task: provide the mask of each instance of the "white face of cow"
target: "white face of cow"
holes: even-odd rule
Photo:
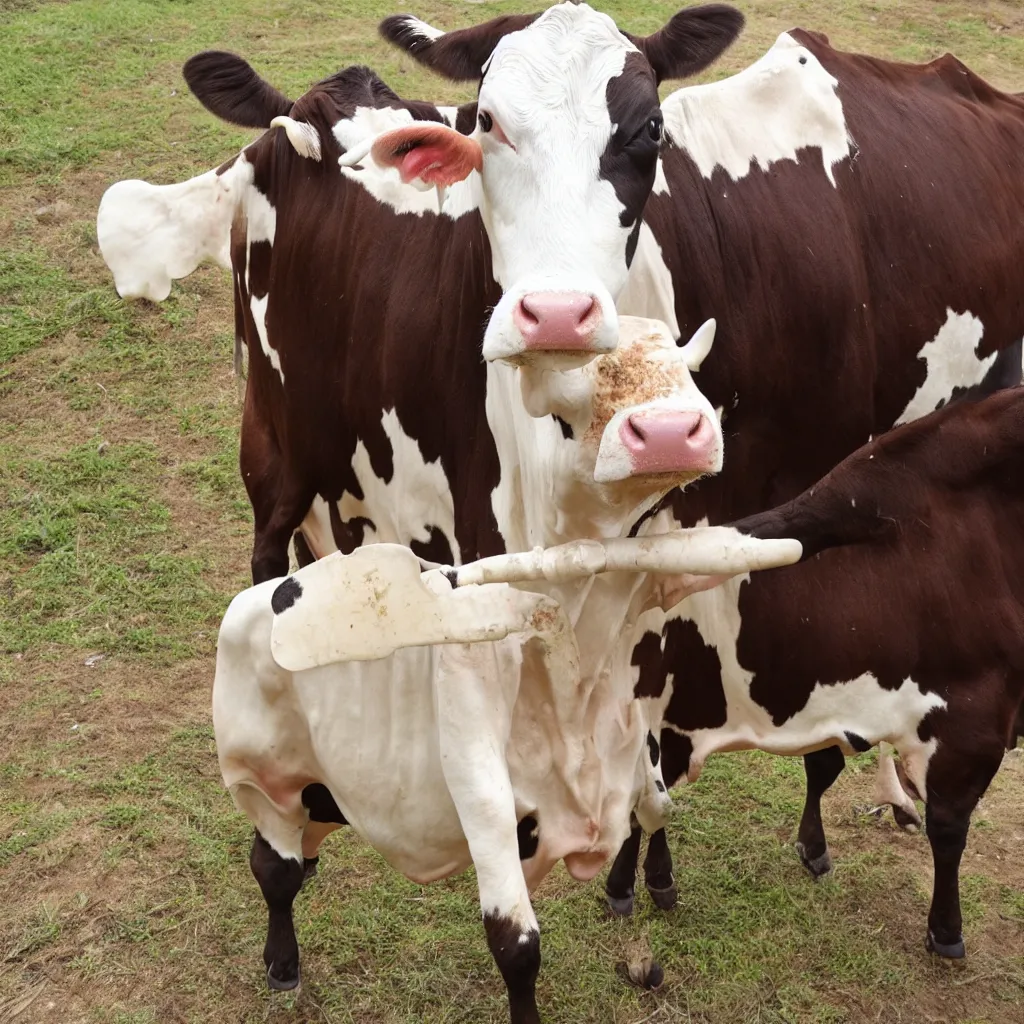
[[[722,468],[723,438],[718,415],[690,376],[709,349],[715,322],[709,321],[686,347],[678,347],[662,322],[622,316],[619,348],[578,369],[562,371],[523,366],[513,375],[498,366],[489,376],[488,417],[498,448],[503,477],[515,481],[495,494],[495,512],[506,541],[521,548],[566,537],[616,535],[649,500]]]
[[[628,53],[640,53],[617,29],[611,19],[584,6],[565,4],[548,11],[527,29],[502,37],[486,65],[478,99],[478,125],[474,137],[483,148],[481,212],[490,238],[495,275],[504,293],[492,316],[484,341],[484,358],[521,361],[536,353],[550,353],[561,365],[580,363],[594,354],[612,351],[618,342],[618,319],[613,302],[626,281],[628,241],[637,210],[628,213],[611,180],[602,174],[602,161],[615,129],[607,101],[611,80],[622,77]],[[648,109],[635,149],[638,175],[654,177],[662,121],[652,73],[636,77],[632,87],[645,93]]]
[[[381,25],[384,35],[427,65],[454,79],[480,79],[476,128],[469,137],[421,123],[383,135],[371,149],[377,162],[398,167],[404,180],[445,187],[479,172],[473,183],[490,242],[495,276],[504,292],[487,326],[483,347],[485,359],[563,369],[581,365],[619,344],[619,324],[614,302],[624,286],[637,239],[643,207],[653,187],[662,132],[657,83],[664,77],[681,77],[709,64],[737,34],[743,19],[728,7],[694,8],[680,13],[660,32],[644,39],[627,38],[609,17],[584,4],[562,3],[537,17],[504,17],[472,29],[445,33],[409,16],[390,17]]]

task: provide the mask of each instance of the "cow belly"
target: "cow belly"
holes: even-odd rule
[[[797,756],[838,744],[848,754],[859,752],[882,741],[892,743],[911,767],[911,777],[924,793],[924,773],[934,747],[934,741],[922,742],[918,735],[918,727],[928,712],[945,706],[945,701],[934,693],[925,693],[911,677],[894,689],[882,687],[872,673],[865,673],[850,681],[816,685],[801,710],[777,726],[763,707],[751,699],[747,680],[726,681],[727,719],[719,728],[685,731],[694,746],[688,776],[694,780],[709,753],[752,748],[782,755]]]
[[[417,881],[431,880],[466,868],[470,860],[463,832],[441,771],[438,730],[433,695],[433,663],[429,649],[410,649],[380,661],[334,665],[293,674],[276,665],[269,650],[273,616],[269,598],[281,581],[273,580],[242,593],[231,604],[220,633],[213,699],[214,726],[222,775],[237,801],[276,850],[294,848],[288,837],[303,829],[306,816],[300,800],[303,787],[315,781],[327,786],[347,821],[400,872]]]
[[[310,726],[311,747],[322,772],[321,780],[330,790],[349,824],[396,869],[417,883],[425,883],[461,871],[472,862],[456,809],[443,777],[433,687],[434,658],[428,648],[406,649],[383,661],[356,663],[308,671],[296,680],[296,692]]]

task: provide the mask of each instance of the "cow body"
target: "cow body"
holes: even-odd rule
[[[900,752],[907,790],[926,803],[927,831],[935,862],[935,888],[929,920],[929,947],[945,956],[964,956],[956,876],[972,810],[998,768],[1004,750],[1016,746],[1024,695],[1024,556],[1017,539],[1024,498],[1024,389],[1014,388],[975,402],[957,403],[890,432],[862,447],[806,492],[774,510],[735,522],[735,528],[754,537],[792,537],[803,543],[804,559],[792,568],[729,581],[714,593],[722,603],[715,631],[704,634],[709,624],[681,617],[668,624],[666,642],[693,651],[679,640],[686,632],[709,636],[703,659],[721,662],[721,684],[715,686],[713,673],[666,676],[653,632],[641,645],[640,688],[667,707],[662,766],[667,777],[696,777],[710,752],[754,747],[793,756],[835,745],[847,755],[887,740]],[[806,817],[800,828],[808,859],[822,856]],[[731,636],[720,624],[733,623]]]
[[[1019,382],[1024,331],[1024,220],[1024,99],[996,91],[949,54],[921,67],[835,51],[821,35],[797,30],[783,34],[764,58],[731,79],[679,90],[663,100],[664,142],[652,194],[644,207],[630,276],[618,299],[620,311],[662,318],[683,335],[713,312],[722,321],[722,342],[702,369],[700,384],[721,412],[730,447],[726,469],[713,481],[671,503],[677,524],[725,523],[792,497],[869,438],[967,393],[984,393]],[[676,609],[661,643],[666,660],[655,672],[669,676],[701,664],[694,691],[721,690],[724,670],[718,636],[775,629],[727,606],[721,594],[701,593]],[[809,799],[803,821],[814,822],[816,798],[843,765],[840,750],[808,755]],[[648,862],[648,882],[663,906],[674,902],[670,859],[662,834]],[[882,780],[902,821],[917,816],[885,761]],[[430,49],[441,51],[444,39],[473,31],[497,42],[508,28],[499,21],[433,37]],[[423,61],[451,78],[472,77],[457,65],[437,59]],[[623,908],[632,906],[632,882],[612,896]],[[635,659],[646,663],[653,641],[645,635]],[[819,824],[809,827],[822,854],[825,842]],[[809,857],[808,866],[827,866],[827,858]]]
[[[673,501],[674,516],[682,524],[726,522],[788,499],[866,439],[968,393],[984,393],[1019,381],[1024,317],[1024,159],[1024,100],[997,92],[949,55],[921,68],[837,52],[810,32],[785,33],[761,63],[730,80],[678,92],[663,103],[669,146],[663,157],[667,191],[655,192],[645,213],[664,256],[681,329],[718,295],[737,299],[723,318],[723,342],[703,367],[699,382],[722,412],[730,449],[726,471],[707,486]],[[708,750],[752,746],[780,753],[805,753],[809,792],[796,843],[801,859],[815,877],[832,866],[820,818],[820,797],[842,769],[844,755],[862,749],[837,732],[837,748],[823,744],[820,729],[836,731],[843,714],[825,724],[832,702],[848,701],[902,722],[910,774],[925,755],[911,740],[916,716],[930,704],[910,681],[901,689],[856,672],[842,695],[826,685],[781,720],[766,710],[779,679],[771,652],[780,643],[799,650],[808,627],[808,595],[815,594],[812,621],[846,629],[848,613],[797,582],[758,599],[763,577],[689,597],[662,620],[654,612],[634,655],[638,692],[662,694],[666,777],[672,781],[696,770]],[[907,828],[921,823],[911,798],[883,753],[876,794]],[[655,901],[670,905],[675,898],[665,836],[657,836],[644,870]],[[634,853],[629,850],[608,884],[613,906],[631,908]],[[715,241],[684,226],[689,211],[716,224]],[[671,698],[662,683],[685,673],[686,686]],[[743,124],[769,125],[763,137],[743,138]],[[788,345],[766,345],[765,319]],[[886,638],[897,625],[881,617],[870,624]],[[733,119],[711,117],[714,110],[733,111]]]
[[[532,986],[539,962],[539,938],[527,891],[561,858],[577,878],[592,878],[628,835],[631,812],[649,830],[661,828],[668,797],[657,770],[657,744],[647,727],[645,705],[634,697],[629,664],[632,634],[653,593],[647,576],[619,571],[597,579],[538,581],[529,594],[492,584],[455,591],[461,601],[515,611],[520,635],[496,642],[406,649],[377,660],[351,664],[288,662],[273,647],[275,621],[312,607],[300,636],[324,637],[347,626],[331,617],[332,596],[310,586],[321,560],[285,580],[264,581],[235,598],[221,628],[214,696],[215,732],[224,781],[258,830],[251,863],[271,910],[265,958],[271,986],[288,989],[298,983],[298,956],[290,906],[326,832],[349,822],[398,870],[423,883],[476,864],[488,937],[508,987],[514,1022],[537,1020]],[[543,417],[525,412],[517,371],[503,367],[506,386],[489,390],[490,410],[515,444],[499,453],[502,477],[516,480],[505,500],[495,499],[495,514],[504,534],[523,544],[571,536],[623,537],[644,510],[675,484],[721,468],[721,435],[714,412],[692,383],[685,358],[664,325],[623,317],[620,348],[577,370],[542,375],[528,395]],[[372,539],[378,542],[403,529],[400,506],[438,485],[429,468],[396,443],[392,451],[398,494],[362,488],[363,510],[376,516]],[[332,541],[331,513],[322,502],[303,527],[319,556],[341,557]],[[433,497],[451,523],[452,496],[440,489]],[[359,553],[370,560],[380,548],[373,544]]]

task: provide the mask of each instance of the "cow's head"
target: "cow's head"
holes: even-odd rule
[[[677,346],[667,326],[659,321],[622,316],[619,348],[577,369],[558,371],[523,365],[511,377],[506,367],[494,367],[489,379],[488,414],[504,476],[516,481],[505,493],[508,505],[502,509],[501,486],[496,496],[496,515],[508,543],[526,547],[567,537],[615,535],[635,520],[639,508],[675,488],[722,469],[723,437],[718,416],[691,376],[710,349],[716,324],[709,320],[684,347]]]
[[[595,355],[615,349],[619,337],[615,305],[636,246],[643,208],[654,183],[663,128],[657,86],[664,79],[688,77],[710,64],[733,41],[743,25],[742,14],[721,4],[679,11],[661,30],[641,39],[622,33],[611,19],[584,4],[562,3],[539,15],[503,16],[476,27],[445,33],[409,15],[392,16],[381,23],[382,34],[424,64],[451,79],[480,81],[475,127],[468,137],[438,124],[414,124],[386,134],[371,150],[378,162],[398,167],[406,181],[445,186],[479,172],[479,205],[490,240],[495,275],[504,293],[492,316],[484,340],[485,358],[563,367],[583,364]]]

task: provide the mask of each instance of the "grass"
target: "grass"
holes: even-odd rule
[[[203,47],[233,48],[292,96],[339,65],[368,61],[402,94],[454,102],[468,91],[432,78],[375,39],[374,23],[394,8],[372,0],[348,2],[121,0],[54,3],[7,0],[0,7],[0,514],[0,880],[6,916],[0,943],[0,1022],[346,1022],[391,1024],[504,1020],[504,994],[484,944],[472,874],[424,889],[405,882],[346,830],[327,840],[320,873],[296,904],[305,980],[301,995],[269,996],[260,975],[264,909],[245,864],[250,830],[222,792],[209,720],[213,649],[220,614],[248,577],[250,515],[236,466],[241,394],[231,372],[232,324],[228,276],[203,267],[160,305],[120,302],[96,250],[94,217],[102,190],[121,177],[176,181],[219,163],[249,137],[204,113],[180,81],[181,61]],[[805,878],[791,847],[804,784],[799,762],[749,754],[712,758],[700,783],[681,792],[671,834],[681,896],[673,915],[656,914],[641,896],[633,921],[605,921],[598,886],[577,887],[559,872],[537,895],[545,962],[540,985],[546,1019],[566,1024],[661,1021],[802,1024],[884,1021],[1009,1024],[1024,1019],[1024,867],[1021,863],[1024,757],[1011,755],[976,818],[962,873],[969,962],[956,970],[934,963],[921,951],[931,872],[926,843],[869,816],[872,756],[854,762],[826,800],[825,817],[838,867],[819,885]],[[949,48],[997,85],[1024,90],[1024,17],[1019,4],[880,0],[749,0],[747,33],[710,78],[741,67],[793,23],[827,31],[835,44],[901,59],[926,60]],[[625,986],[614,964],[646,943],[666,969],[667,983],[655,996]],[[453,27],[517,8],[509,4],[458,5],[429,0],[412,8],[433,22]],[[603,3],[633,31],[651,31],[675,9],[670,3]]]

